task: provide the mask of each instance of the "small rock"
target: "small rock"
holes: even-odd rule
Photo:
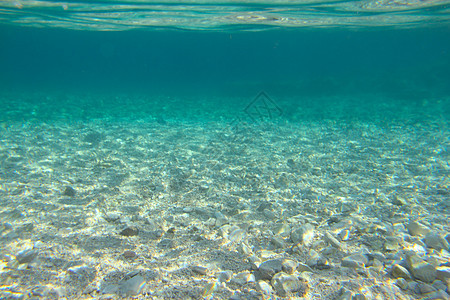
[[[201,275],[207,275],[208,268],[201,266],[192,266],[191,268],[193,272],[197,273]]]
[[[331,267],[328,260],[324,257],[315,251],[311,249],[309,252],[309,258],[306,262],[307,265],[311,267],[316,268],[320,270],[326,269],[330,269]]]
[[[338,236],[341,240],[342,241],[347,241],[350,237],[350,230],[345,229],[340,232],[339,232]]]
[[[259,291],[265,295],[271,295],[273,292],[273,290],[270,284],[269,285],[266,281],[260,280],[257,283],[256,287],[258,291]]]
[[[442,290],[438,290],[440,291],[431,292],[424,295],[427,296],[423,299],[432,300],[449,300],[450,298],[448,294],[444,291]]]
[[[250,282],[255,282],[255,276],[248,271],[244,271],[235,275],[231,278],[231,282],[233,282],[239,285],[243,285]]]
[[[311,272],[312,274],[313,270],[306,264],[302,263],[298,263],[297,270],[299,272]]]
[[[329,232],[325,232],[325,240],[329,242],[334,248],[341,249],[342,247],[341,243],[331,234]]]
[[[446,281],[450,280],[450,267],[446,266],[440,266],[436,268],[436,277],[439,279]]]
[[[446,251],[450,250],[450,246],[446,239],[438,233],[434,231],[430,231],[432,232],[427,233],[424,240],[425,244],[430,248],[433,248],[437,250],[446,250]]]
[[[119,234],[125,236],[137,236],[139,232],[139,229],[137,227],[133,226],[128,226],[122,230]]]
[[[145,279],[141,276],[140,275],[136,275],[136,276],[124,281],[119,285],[118,292],[121,296],[125,296],[129,297],[131,296],[135,296],[141,293],[146,284],[146,283]]]
[[[408,282],[403,278],[398,278],[395,282],[395,284],[403,290],[407,290],[408,288]]]
[[[306,224],[292,231],[290,236],[293,243],[302,243],[305,245],[309,245],[312,241],[314,237],[315,233],[315,230],[313,225],[309,224]]]
[[[295,261],[291,259],[283,259],[282,262],[282,270],[287,273],[290,274],[294,273],[295,269],[296,270],[298,263]]]
[[[252,250],[248,245],[244,243],[240,243],[237,247],[237,251],[241,254],[248,256],[252,254]]]
[[[81,265],[83,266],[79,266],[68,268],[67,271],[71,279],[78,282],[78,284],[84,287],[91,283],[95,278],[96,276],[96,269],[85,265]]]
[[[436,290],[441,290],[445,291],[447,290],[447,286],[443,281],[439,280],[435,280],[432,285]]]
[[[339,296],[335,299],[338,300],[352,300],[353,294],[351,291],[343,287],[339,290]]]
[[[260,265],[258,270],[261,274],[261,278],[270,280],[275,274],[281,271],[282,271],[282,260],[280,259],[271,259],[273,260],[268,260],[264,262]]]
[[[277,248],[283,248],[285,247],[285,243],[283,238],[279,236],[272,236],[271,239],[271,243]]]
[[[231,278],[233,274],[234,273],[230,270],[226,270],[228,271],[222,271],[217,273],[216,276],[219,282],[228,282]]]
[[[19,264],[30,263],[38,254],[38,252],[36,250],[32,249],[28,249],[21,251],[17,254],[16,259]]]
[[[418,256],[415,254],[409,254],[408,256],[407,254],[407,259],[408,267],[410,271],[415,278],[425,282],[432,282],[436,277],[436,268],[432,265],[428,263],[423,260]]]
[[[120,214],[117,212],[110,212],[106,213],[103,217],[107,222],[115,222],[120,220]]]
[[[123,252],[123,257],[127,259],[133,259],[137,257],[137,256],[136,252],[135,252],[131,250],[127,250]]]
[[[401,278],[408,279],[412,279],[411,275],[407,269],[397,264],[395,264],[392,269],[392,276],[395,278]]]
[[[271,284],[279,296],[286,297],[292,294],[292,293],[296,293],[296,296],[300,296],[300,297],[305,295],[307,291],[307,285],[296,278],[295,276],[287,274],[283,272],[279,272],[272,277]]]
[[[217,291],[218,284],[215,282],[211,282],[206,284],[203,290],[202,297],[205,298],[209,297],[216,289]]]
[[[437,289],[432,286],[432,285],[424,283],[419,283],[418,287],[421,294],[426,294],[437,291]]]
[[[352,255],[345,257],[342,260],[342,265],[343,267],[358,268],[364,268],[367,263],[368,263],[368,259],[365,255],[359,254],[352,254]]]
[[[385,241],[384,247],[386,251],[396,251],[400,249],[400,238],[391,236],[387,236],[389,237],[386,237],[386,243]]]
[[[63,194],[64,196],[73,197],[77,194],[76,193],[75,189],[74,189],[70,186],[66,186],[64,191]]]
[[[167,239],[162,239],[157,245],[159,248],[168,249],[174,248],[174,244],[173,240],[169,239],[165,238]]]
[[[228,236],[228,239],[233,242],[238,243],[236,242],[241,242],[244,238],[246,233],[245,230],[235,226],[236,227],[231,228],[230,232]]]
[[[418,222],[414,221],[410,221],[407,226],[408,231],[410,235],[415,236],[426,235],[429,231],[430,233],[430,229],[424,225]]]

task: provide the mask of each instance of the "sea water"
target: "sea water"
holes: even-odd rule
[[[26,1],[0,1],[0,172],[2,297],[43,296],[78,298],[114,293],[125,296],[184,299],[203,296],[212,298],[285,296],[333,299],[349,291],[389,299],[401,294],[406,299],[420,299],[425,292],[448,293],[448,273],[433,274],[436,268],[448,268],[449,215],[450,28],[450,2],[444,1]],[[287,278],[274,280],[260,266],[265,260],[287,258],[304,267],[290,272],[307,284],[291,290],[278,287]],[[423,274],[407,263],[413,252],[431,265],[433,275]],[[412,275],[392,274],[395,263],[404,266]],[[231,270],[234,282],[225,284],[218,273]],[[352,254],[369,256],[371,263],[361,260]],[[401,278],[414,279],[408,287]],[[302,277],[308,268],[315,271]],[[322,260],[313,260],[319,252]]]

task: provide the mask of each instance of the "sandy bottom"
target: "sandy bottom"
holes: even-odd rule
[[[315,299],[350,299],[352,295],[361,299],[421,299],[432,293],[448,296],[449,282],[446,274],[434,270],[450,267],[448,250],[450,200],[449,131],[446,123],[384,124],[363,121],[339,122],[331,120],[296,122],[279,121],[255,123],[243,122],[187,122],[156,119],[125,122],[102,120],[75,122],[53,121],[5,122],[0,130],[0,255],[1,296],[13,299],[39,298],[100,299],[132,298],[169,299],[265,299],[280,297]],[[421,275],[406,260],[413,253],[429,266],[432,274]],[[424,240],[429,232],[435,233],[443,247]],[[405,266],[406,275],[393,272],[394,265]],[[280,280],[281,288],[274,279],[280,271],[285,278]],[[275,260],[269,268],[261,268],[263,262]],[[419,233],[411,228],[415,223],[420,228]]]

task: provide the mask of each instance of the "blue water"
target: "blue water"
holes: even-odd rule
[[[365,105],[369,102],[398,101],[401,106],[422,106],[423,100],[433,106],[434,101],[449,103],[450,92],[450,27],[403,29],[363,29],[355,30],[343,28],[316,29],[279,29],[256,32],[185,31],[177,30],[138,30],[111,32],[93,31],[81,31],[51,28],[36,28],[2,25],[0,31],[1,46],[0,51],[0,93],[6,95],[40,93],[55,96],[45,101],[47,108],[53,100],[58,107],[67,102],[71,105],[84,102],[83,95],[106,95],[102,102],[112,102],[102,108],[114,106],[111,95],[126,95],[131,103],[128,107],[132,110],[133,101],[142,106],[137,95],[150,98],[154,96],[171,98],[171,102],[188,101],[216,103],[221,106],[228,101],[238,101],[243,108],[261,91],[265,91],[279,102],[285,101],[293,105],[299,101],[335,103],[337,98],[352,99],[351,106]],[[79,100],[68,100],[64,97],[71,94],[80,95]],[[90,99],[92,106],[97,105],[94,99]],[[448,105],[442,106],[448,114]],[[2,101],[10,102],[8,97]]]

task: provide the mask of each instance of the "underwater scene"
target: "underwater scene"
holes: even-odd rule
[[[68,1],[12,0],[0,1],[0,299],[353,299],[450,299],[450,0],[385,0],[347,1],[307,0],[193,0],[72,0]]]

